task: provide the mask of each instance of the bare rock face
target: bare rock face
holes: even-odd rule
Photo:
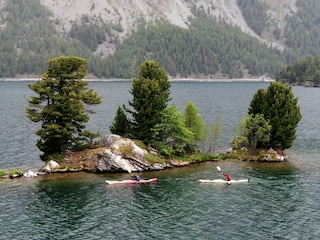
[[[160,170],[166,167],[158,163],[153,165],[152,165],[147,161],[145,159],[145,155],[148,154],[148,151],[137,146],[133,140],[127,138],[123,138],[117,135],[113,134],[109,134],[102,139],[101,143],[101,147],[105,147],[105,150],[98,153],[95,160],[96,170],[98,172],[134,172],[139,171]],[[131,151],[129,152],[121,150],[124,148]]]
[[[116,153],[113,153],[109,148],[98,154],[95,160],[96,170],[98,172],[129,172],[136,171],[136,170],[129,160],[124,158],[120,155]]]

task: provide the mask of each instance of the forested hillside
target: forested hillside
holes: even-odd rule
[[[185,22],[186,27],[181,27],[159,17],[157,21],[153,22],[138,16],[135,28],[131,33],[123,31],[129,28],[116,21],[107,21],[100,15],[79,15],[77,19],[68,21],[70,27],[66,28],[58,17],[38,0],[7,0],[1,2],[2,7],[0,11],[0,77],[38,76],[43,73],[48,59],[62,55],[75,55],[87,59],[90,76],[101,78],[131,78],[137,75],[138,66],[147,59],[153,59],[166,69],[170,77],[183,78],[190,77],[213,78],[235,78],[268,76],[272,78],[285,66],[305,56],[320,54],[320,32],[317,0],[296,0],[297,11],[286,15],[286,24],[281,28],[274,24],[275,20],[270,17],[271,5],[266,4],[271,1],[249,0],[251,1],[235,0],[248,25],[258,36],[263,37],[268,34],[278,43],[283,44],[284,49],[278,48],[276,44],[272,47],[268,43],[248,34],[239,26],[232,25],[221,16],[215,16],[212,12],[219,8],[219,1],[212,1],[211,8],[205,8],[192,1],[187,1],[191,14]],[[108,14],[108,5],[106,5],[104,14]],[[90,10],[96,9],[93,1]]]

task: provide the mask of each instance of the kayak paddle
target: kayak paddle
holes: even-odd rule
[[[218,166],[216,167],[219,172],[221,172],[221,170],[220,166]]]

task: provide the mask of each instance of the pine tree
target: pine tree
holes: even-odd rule
[[[128,102],[133,109],[133,110],[126,109],[126,111],[132,114],[132,125],[131,129],[132,137],[143,141],[148,144],[152,139],[152,134],[151,129],[157,124],[161,122],[161,112],[166,108],[168,103],[170,100],[170,83],[168,79],[168,76],[164,70],[155,61],[147,61],[140,65],[139,72],[139,78],[134,78],[130,92],[133,96],[133,100]]]
[[[101,97],[91,89],[86,88],[87,84],[83,79],[87,73],[86,66],[87,63],[85,59],[71,56],[65,57],[64,56],[48,60],[48,66],[46,71],[40,80],[33,84],[29,84],[29,88],[39,95],[29,98],[29,107],[26,108],[27,117],[34,122],[41,122],[41,128],[35,132],[40,138],[37,142],[37,146],[43,153],[41,160],[47,160],[48,156],[52,154],[62,153],[66,150],[77,150],[88,146],[97,135],[86,130],[85,123],[89,121],[88,113],[94,113],[94,111],[84,107],[101,103]]]
[[[250,114],[245,119],[245,137],[247,138],[248,142],[248,146],[251,153],[251,154],[255,154],[256,147],[264,145],[264,144],[269,142],[272,128],[268,121],[264,118],[263,114],[258,114],[254,115]]]
[[[130,121],[128,119],[122,107],[118,107],[116,115],[112,124],[110,127],[110,132],[121,136],[129,136]]]
[[[294,97],[291,86],[287,85],[277,82],[272,82],[264,94],[262,90],[258,90],[251,103],[248,113],[254,115],[259,114],[263,114],[265,119],[269,121],[272,127],[270,139],[267,146],[273,147],[277,147],[283,150],[291,147],[296,137],[296,129],[298,124],[302,117],[300,111],[298,104],[298,99]]]

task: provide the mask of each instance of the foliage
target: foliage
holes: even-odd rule
[[[283,83],[294,84],[303,85],[310,81],[311,83],[312,81],[314,85],[319,86],[320,84],[320,56],[311,56],[304,59],[297,61],[294,63],[282,69],[276,77],[276,80]]]
[[[116,115],[111,126],[110,127],[110,132],[121,136],[129,136],[130,122],[127,118],[127,117],[122,107],[119,106],[117,110]]]
[[[272,128],[269,124],[269,121],[264,118],[263,114],[257,114],[253,115],[253,114],[248,115],[245,119],[245,132],[246,132],[245,136],[248,140],[248,145],[251,154],[254,154],[257,146],[262,146],[270,141],[271,129]]]
[[[133,155],[133,147],[130,145],[123,145],[125,146],[120,146],[119,148],[119,152],[125,156],[126,157],[132,157]]]
[[[0,177],[4,176],[5,174],[6,176],[6,172],[4,170],[0,170]]]
[[[269,142],[265,144],[266,146],[279,148],[283,150],[291,147],[296,137],[296,129],[298,124],[302,117],[300,111],[298,104],[298,99],[294,97],[294,95],[290,86],[277,82],[272,82],[264,94],[262,90],[258,90],[251,101],[249,111],[248,109],[248,114],[253,114],[254,116],[258,114],[263,114],[264,118],[269,121],[272,128]]]
[[[126,111],[132,115],[132,120],[130,126],[130,137],[141,140],[146,143],[149,143],[153,138],[151,129],[155,127],[155,125],[161,122],[161,113],[167,106],[167,104],[170,100],[170,83],[168,80],[168,76],[163,68],[162,68],[154,61],[149,60],[140,65],[139,72],[139,78],[134,78],[130,92],[133,96],[133,100],[128,102],[133,109],[133,110],[126,108]]]
[[[263,31],[267,26],[267,7],[265,3],[257,0],[237,0],[237,3],[240,8],[245,19],[248,25],[252,30],[259,35],[261,35]]]
[[[255,76],[266,74],[273,76],[286,64],[286,54],[282,54],[279,50],[267,46],[255,38],[243,33],[240,28],[231,26],[227,23],[213,18],[200,10],[193,9],[195,18],[191,20],[191,24],[189,29],[184,29],[170,24],[166,22],[159,22],[155,24],[147,24],[143,23],[138,27],[137,31],[119,45],[115,54],[106,59],[107,67],[111,68],[118,65],[117,69],[123,69],[114,73],[113,77],[119,77],[126,78],[134,73],[137,66],[147,58],[151,58],[160,63],[172,77],[178,76],[185,77],[192,75],[206,75],[210,77],[218,73],[222,73],[224,77],[231,78],[242,78],[246,69],[251,74]],[[115,70],[109,69],[110,74]]]
[[[236,136],[234,138],[231,143],[232,149],[240,149],[247,148],[248,146],[248,139],[246,136],[246,121],[244,117],[235,128],[235,132]]]
[[[219,140],[222,136],[222,132],[223,128],[222,121],[221,117],[218,117],[211,125],[207,124],[205,124],[203,132],[203,138],[202,142],[204,151],[208,153],[214,153],[216,149],[219,144]]]
[[[160,157],[159,155],[150,154],[146,154],[144,155],[147,161],[151,164],[159,163],[164,165],[166,164],[165,160]]]
[[[13,77],[18,74],[27,74],[40,75],[45,69],[47,60],[56,57],[63,55],[76,55],[89,59],[89,69],[92,73],[102,61],[97,58],[82,44],[78,40],[70,41],[60,36],[56,29],[55,23],[50,19],[53,15],[48,9],[41,5],[39,0],[31,0],[27,1],[21,0],[14,1],[7,1],[4,7],[0,11],[2,17],[1,25],[6,27],[0,29],[0,36],[1,44],[0,48],[2,53],[0,59],[0,77]]]
[[[241,149],[245,148],[249,145],[248,140],[248,138],[242,135],[236,135],[234,139],[233,139],[231,143],[232,149]]]
[[[108,27],[104,24],[100,24],[97,22],[93,23],[89,21],[89,16],[85,15],[83,15],[81,19],[81,23],[79,24],[75,22],[72,26],[69,35],[71,38],[79,40],[82,44],[88,48],[93,52],[97,49],[98,45],[103,43],[106,39],[106,34],[104,33],[108,32],[111,33],[111,30],[107,28]]]
[[[254,76],[260,76],[264,74],[274,77],[285,65],[290,64],[300,58],[319,54],[320,48],[318,41],[320,33],[318,14],[320,6],[316,0],[296,1],[297,12],[286,16],[286,25],[282,28],[277,27],[273,30],[279,39],[282,33],[286,48],[282,52],[261,42],[245,33],[238,27],[231,26],[219,18],[214,18],[202,9],[193,8],[193,18],[188,29],[184,29],[165,22],[159,22],[152,24],[141,21],[136,31],[129,35],[122,43],[116,33],[123,31],[123,27],[118,23],[107,23],[102,21],[101,17],[84,15],[77,21],[71,22],[71,28],[69,32],[60,25],[60,20],[53,17],[52,13],[37,0],[16,0],[5,2],[4,6],[0,11],[1,17],[0,41],[1,39],[0,77],[14,77],[20,74],[27,74],[40,75],[45,69],[45,62],[49,59],[64,55],[75,55],[88,59],[88,72],[100,78],[132,78],[140,64],[146,60],[152,58],[166,68],[169,75],[185,77],[192,75],[213,77],[219,73],[228,78],[243,78],[245,70]],[[249,26],[258,34],[272,27],[266,20],[266,4],[257,0],[238,0],[238,4]],[[101,43],[111,44],[116,49],[114,54],[97,50]]]
[[[319,34],[320,36],[319,20],[319,16],[320,6],[318,0],[306,0],[302,1],[296,1],[297,11],[295,14],[288,14],[286,17],[286,23],[283,36],[283,39],[285,39],[285,43],[293,54],[293,59],[289,59],[289,64],[297,59],[306,57],[312,55],[317,55],[320,53]]]
[[[189,101],[186,106],[184,114],[184,121],[185,125],[193,134],[195,140],[201,140],[203,137],[203,121],[202,117],[199,113],[199,109],[190,101]]]
[[[172,146],[167,145],[164,143],[160,141],[155,140],[152,142],[152,146],[158,150],[160,154],[166,157],[172,157],[174,155],[174,151],[172,147]]]
[[[63,57],[54,58],[49,60],[47,69],[40,80],[33,84],[29,84],[29,88],[38,94],[29,99],[29,107],[26,108],[27,117],[34,122],[41,122],[41,128],[35,132],[40,138],[37,142],[37,146],[43,153],[40,159],[46,160],[50,154],[61,153],[69,149],[74,150],[83,148],[93,144],[92,140],[98,135],[85,130],[85,123],[89,121],[88,113],[94,113],[94,111],[84,107],[101,103],[101,97],[91,89],[86,88],[88,82],[82,81],[86,74],[86,60],[82,58],[69,56]]]
[[[184,119],[181,114],[178,110],[177,106],[173,104],[171,107],[168,107],[161,112],[161,121],[154,126],[151,130],[152,130],[153,141],[155,146],[160,147],[159,150],[169,156],[173,153],[177,155],[184,155],[185,151],[185,147],[192,144],[194,140],[193,133],[185,126]]]
[[[258,89],[256,93],[254,95],[250,103],[249,110],[249,112],[263,113],[264,109],[268,108],[269,106],[265,105],[267,104],[266,97],[266,93],[264,89]]]
[[[299,57],[319,54],[320,48],[317,40],[319,35],[318,19],[319,5],[316,0],[297,1],[298,13],[288,15],[285,30],[283,34],[288,48],[282,52],[265,44],[243,32],[239,27],[232,26],[220,19],[214,18],[202,9],[192,8],[194,16],[188,29],[184,29],[165,22],[159,22],[152,24],[141,21],[136,31],[129,35],[122,43],[116,33],[123,31],[123,27],[118,23],[106,23],[98,16],[82,15],[78,21],[71,22],[71,28],[69,32],[60,25],[60,20],[53,17],[52,13],[37,0],[16,0],[6,2],[4,6],[0,11],[2,28],[0,30],[1,49],[0,64],[0,77],[14,77],[19,74],[27,74],[40,75],[45,69],[45,62],[49,59],[64,55],[75,55],[88,59],[88,72],[100,78],[132,78],[140,64],[148,59],[152,58],[166,68],[170,75],[185,77],[193,75],[213,77],[219,73],[228,78],[242,78],[245,71],[255,76],[260,76],[264,74],[274,77],[282,67],[293,62]],[[269,25],[265,21],[266,6],[260,0],[239,1],[242,12],[247,22],[258,34]],[[98,45],[107,43],[116,49],[114,54],[98,50]]]
[[[24,173],[20,170],[16,169],[13,169],[8,172],[9,177],[11,177],[15,175],[21,175]]]

